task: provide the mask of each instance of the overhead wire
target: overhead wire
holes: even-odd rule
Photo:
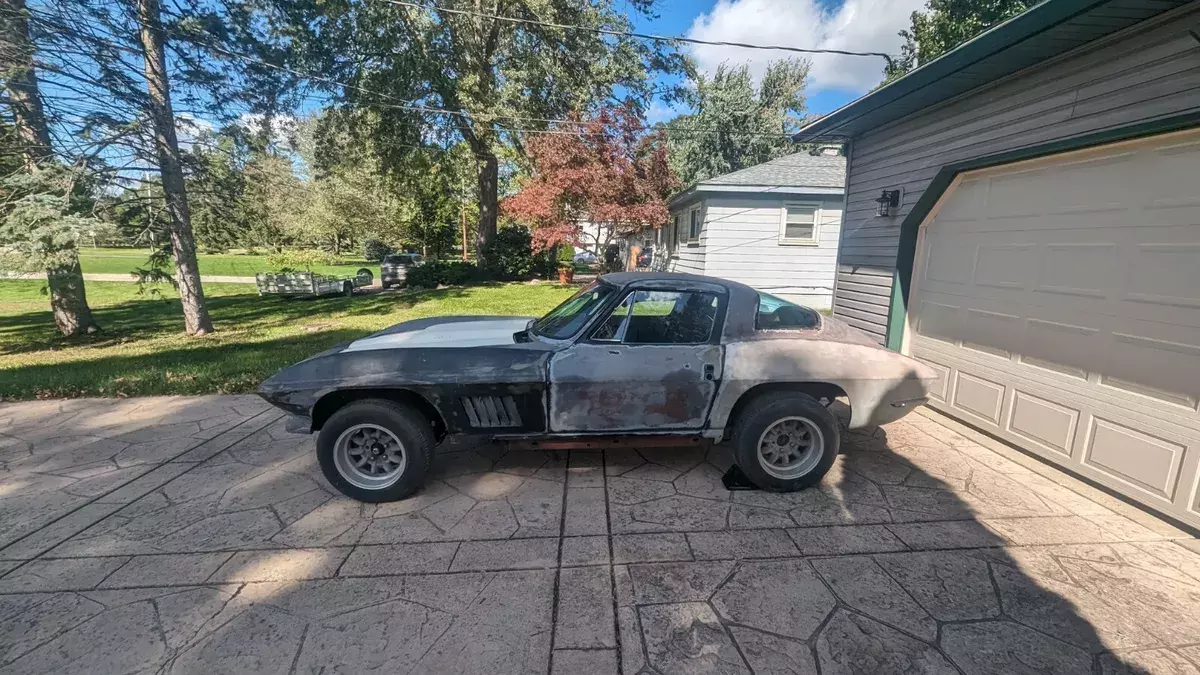
[[[783,51],[806,54],[826,54],[867,57],[879,57],[885,59],[890,67],[893,63],[893,56],[883,52],[863,52],[825,48],[806,48],[783,45],[770,45],[756,44],[733,41],[708,40],[679,36],[667,36],[586,26],[575,24],[564,24],[534,19],[507,16],[484,12],[427,5],[401,0],[376,0],[384,3],[445,13],[480,17],[512,23],[591,32],[598,34],[622,37],[630,37],[658,42],[695,44],[713,46],[723,46],[747,49]]]

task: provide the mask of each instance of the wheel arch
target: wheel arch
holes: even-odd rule
[[[831,382],[817,381],[806,381],[802,382],[770,382],[757,384],[744,391],[736,400],[724,422],[724,437],[728,438],[740,414],[756,399],[766,395],[781,392],[806,394],[818,400],[824,398],[833,399],[844,398],[850,407],[850,397],[843,387]]]
[[[324,424],[336,411],[353,402],[370,399],[382,399],[409,406],[417,410],[429,420],[434,429],[436,440],[440,442],[447,434],[447,425],[440,411],[425,397],[411,390],[398,388],[364,388],[337,390],[324,395],[313,406],[311,415],[313,432],[320,430]]]

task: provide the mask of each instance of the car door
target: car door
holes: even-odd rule
[[[654,289],[630,289],[615,308],[593,324],[583,338],[553,357],[550,364],[550,429],[556,433],[677,431],[702,429],[721,377],[723,353],[719,338],[725,311],[726,295],[710,291]]]

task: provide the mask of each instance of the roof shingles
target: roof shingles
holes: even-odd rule
[[[846,158],[842,156],[814,155],[804,152],[799,152],[698,182],[694,188],[701,191],[707,186],[736,186],[843,188],[845,180]]]

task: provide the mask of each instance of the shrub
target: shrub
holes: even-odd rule
[[[312,266],[332,265],[338,262],[336,257],[326,252],[314,250],[295,250],[271,255],[267,257],[267,263],[273,269],[282,272],[301,270],[311,270]]]
[[[435,288],[440,285],[461,285],[484,280],[485,276],[479,268],[473,263],[461,261],[431,261],[424,264],[408,268],[405,280],[405,286],[413,288]]]
[[[548,256],[544,254],[536,255],[532,252],[530,231],[522,226],[510,226],[499,229],[485,253],[486,266],[485,271],[490,277],[501,280],[525,279],[540,273],[544,273]]]
[[[364,243],[364,259],[371,262],[381,262],[385,256],[393,252],[393,249],[381,240],[373,238],[367,238]]]
[[[564,243],[557,246],[557,261],[559,267],[573,267],[575,251],[573,246]]]

